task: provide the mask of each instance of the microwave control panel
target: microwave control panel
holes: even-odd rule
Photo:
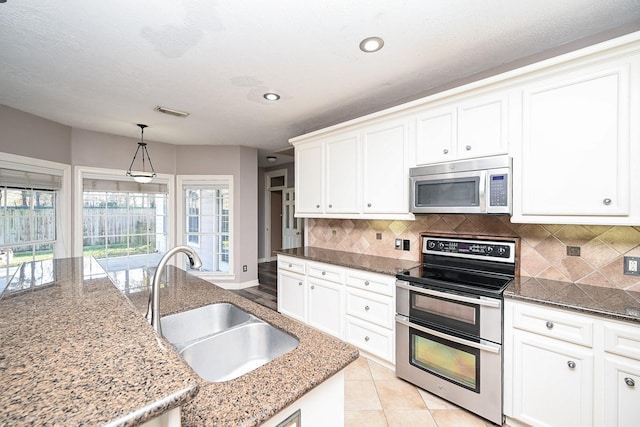
[[[508,174],[498,174],[494,175],[489,175],[489,206],[508,206],[509,191]]]

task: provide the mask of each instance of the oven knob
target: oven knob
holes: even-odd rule
[[[488,247],[487,245],[485,252],[489,254],[493,252],[494,248],[493,246],[489,245]]]
[[[438,243],[438,247],[440,250],[444,249],[445,245],[444,242],[440,242]]]
[[[506,247],[504,246],[500,246],[498,249],[498,254],[501,255],[505,255],[506,251]]]
[[[435,242],[431,240],[429,240],[427,244],[428,248],[429,249],[433,249],[435,246]]]

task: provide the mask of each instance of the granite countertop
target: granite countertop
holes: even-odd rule
[[[358,351],[355,347],[242,297],[173,267],[168,267],[164,285],[160,292],[160,311],[162,315],[170,314],[214,303],[227,302],[237,306],[298,338],[299,344],[296,349],[236,379],[220,383],[209,383],[198,378],[199,392],[195,398],[183,408],[182,419],[183,426],[258,426],[348,365],[358,357]],[[130,285],[127,295],[142,315],[146,312],[148,289],[142,284],[143,293]]]
[[[0,297],[0,382],[2,386],[0,397],[0,425],[57,425],[61,426],[88,425],[135,426],[189,402],[198,392],[198,378],[170,345],[159,339],[144,318],[116,288],[100,266],[92,258],[71,258],[28,263],[21,266]]]
[[[420,262],[411,260],[403,260],[392,258],[368,255],[349,252],[312,247],[305,246],[296,248],[286,249],[281,249],[274,252],[280,254],[295,257],[357,269],[395,276],[398,272],[412,268],[420,264]]]
[[[640,323],[640,292],[629,291],[611,288],[528,277],[515,278],[517,279],[505,290],[505,297],[552,306],[558,308],[574,310],[589,314],[597,315],[619,320],[631,321]]]

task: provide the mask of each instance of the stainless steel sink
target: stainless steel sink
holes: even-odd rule
[[[163,317],[160,320],[164,337],[176,347],[185,361],[205,380],[212,382],[224,382],[241,376],[271,361],[296,348],[298,344],[297,339],[237,307],[227,303],[219,303]]]

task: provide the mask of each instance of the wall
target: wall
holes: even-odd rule
[[[2,152],[67,164],[71,164],[71,127],[67,126],[25,113],[0,104],[0,152]]]
[[[350,251],[380,256],[413,260],[419,261],[419,233],[424,232],[470,233],[499,236],[516,236],[521,238],[521,275],[600,286],[640,291],[640,277],[623,275],[623,255],[640,256],[640,227],[563,225],[512,224],[507,216],[439,215],[417,215],[415,221],[386,221],[307,219],[308,246]],[[411,251],[398,251],[394,249],[394,238],[410,239]],[[577,246],[581,248],[581,257],[567,256],[567,246]],[[380,241],[375,237],[378,232],[382,235]]]

